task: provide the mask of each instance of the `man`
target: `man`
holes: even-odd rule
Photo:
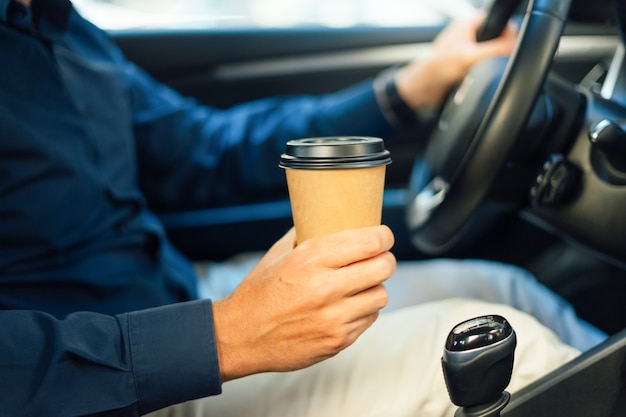
[[[398,340],[436,323],[440,333],[473,313],[505,311],[519,333],[521,358],[528,353],[545,361],[520,361],[511,386],[517,388],[578,354],[530,317],[504,306],[460,300],[389,313],[368,332],[375,340],[346,349],[375,322],[388,297],[384,284],[394,272],[393,235],[385,226],[346,231],[295,245],[292,230],[273,246],[234,292],[217,301],[197,300],[197,282],[191,264],[174,250],[150,208],[170,209],[236,201],[238,194],[284,186],[282,174],[258,176],[269,165],[274,166],[287,138],[347,134],[381,135],[389,129],[397,108],[384,108],[385,96],[395,87],[405,106],[437,105],[450,87],[480,58],[511,52],[514,36],[510,31],[494,42],[458,44],[457,38],[474,33],[478,20],[453,26],[440,37],[432,59],[403,68],[383,89],[375,89],[371,81],[324,97],[271,98],[223,111],[200,106],[159,84],[124,58],[106,35],[78,16],[68,0],[1,1],[0,6],[0,48],[4,57],[0,82],[0,196],[0,290],[2,349],[0,364],[3,386],[0,410],[14,416],[138,415],[153,411],[202,415],[251,415],[272,395],[284,395],[258,412],[269,415],[328,414],[354,415],[362,405],[373,405],[360,375],[381,381],[375,389],[377,402],[396,397],[399,391],[389,381],[410,389],[412,382],[439,378],[432,367],[442,339],[436,334],[420,340]],[[441,383],[397,406],[400,416],[431,407],[434,415],[451,408]],[[340,398],[326,411],[313,391],[321,384]],[[377,363],[382,356],[414,361],[409,373]],[[172,404],[220,393],[224,382],[231,393],[168,408]]]

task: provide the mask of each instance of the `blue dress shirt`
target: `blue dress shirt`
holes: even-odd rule
[[[73,12],[65,28],[50,23],[44,14],[38,21],[39,31],[33,33],[4,24],[0,25],[0,49],[4,58],[0,70],[0,306],[5,308],[38,309],[60,316],[73,311],[88,310],[113,314],[196,298],[196,282],[190,263],[173,249],[154,213],[237,203],[285,187],[284,174],[276,165],[287,139],[336,134],[377,134],[389,126],[378,109],[370,81],[337,94],[321,97],[274,98],[241,105],[225,111],[201,106],[160,84],[124,58],[107,36]]]
[[[66,0],[32,0],[32,11],[11,0],[0,0],[0,191],[0,310],[0,415],[23,416],[136,415],[170,404],[221,392],[210,300],[196,301],[196,279],[190,262],[174,249],[154,213],[234,203],[284,186],[284,173],[276,166],[286,140],[300,137],[334,135],[381,135],[390,127],[377,106],[371,81],[327,96],[270,98],[222,110],[202,106],[162,85],[126,59],[106,34],[80,17]]]

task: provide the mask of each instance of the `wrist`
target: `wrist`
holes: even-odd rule
[[[246,355],[243,344],[237,339],[241,332],[239,328],[241,322],[238,317],[233,318],[229,311],[228,302],[224,299],[213,303],[213,312],[214,328],[218,359],[220,374],[222,382],[226,382],[230,380],[256,373],[247,362],[254,355]]]
[[[407,103],[400,94],[396,80],[397,68],[392,68],[381,73],[374,79],[374,90],[379,107],[384,116],[391,125],[397,127],[411,127],[417,124],[418,118],[416,113]]]

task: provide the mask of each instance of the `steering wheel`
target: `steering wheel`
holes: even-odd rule
[[[507,189],[507,178],[502,173],[505,166],[520,146],[520,134],[525,127],[542,89],[558,46],[570,5],[570,0],[530,0],[521,24],[516,47],[510,57],[486,60],[476,65],[447,99],[425,150],[415,161],[408,187],[407,223],[414,245],[425,254],[437,255],[455,246],[464,236],[482,224],[487,207],[495,200],[494,193]],[[491,11],[486,21],[497,19]]]

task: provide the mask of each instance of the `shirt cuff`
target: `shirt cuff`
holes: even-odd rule
[[[221,393],[221,382],[213,324],[212,305],[211,300],[198,300],[134,312],[126,315],[131,353],[139,410],[143,414],[174,404]]]

